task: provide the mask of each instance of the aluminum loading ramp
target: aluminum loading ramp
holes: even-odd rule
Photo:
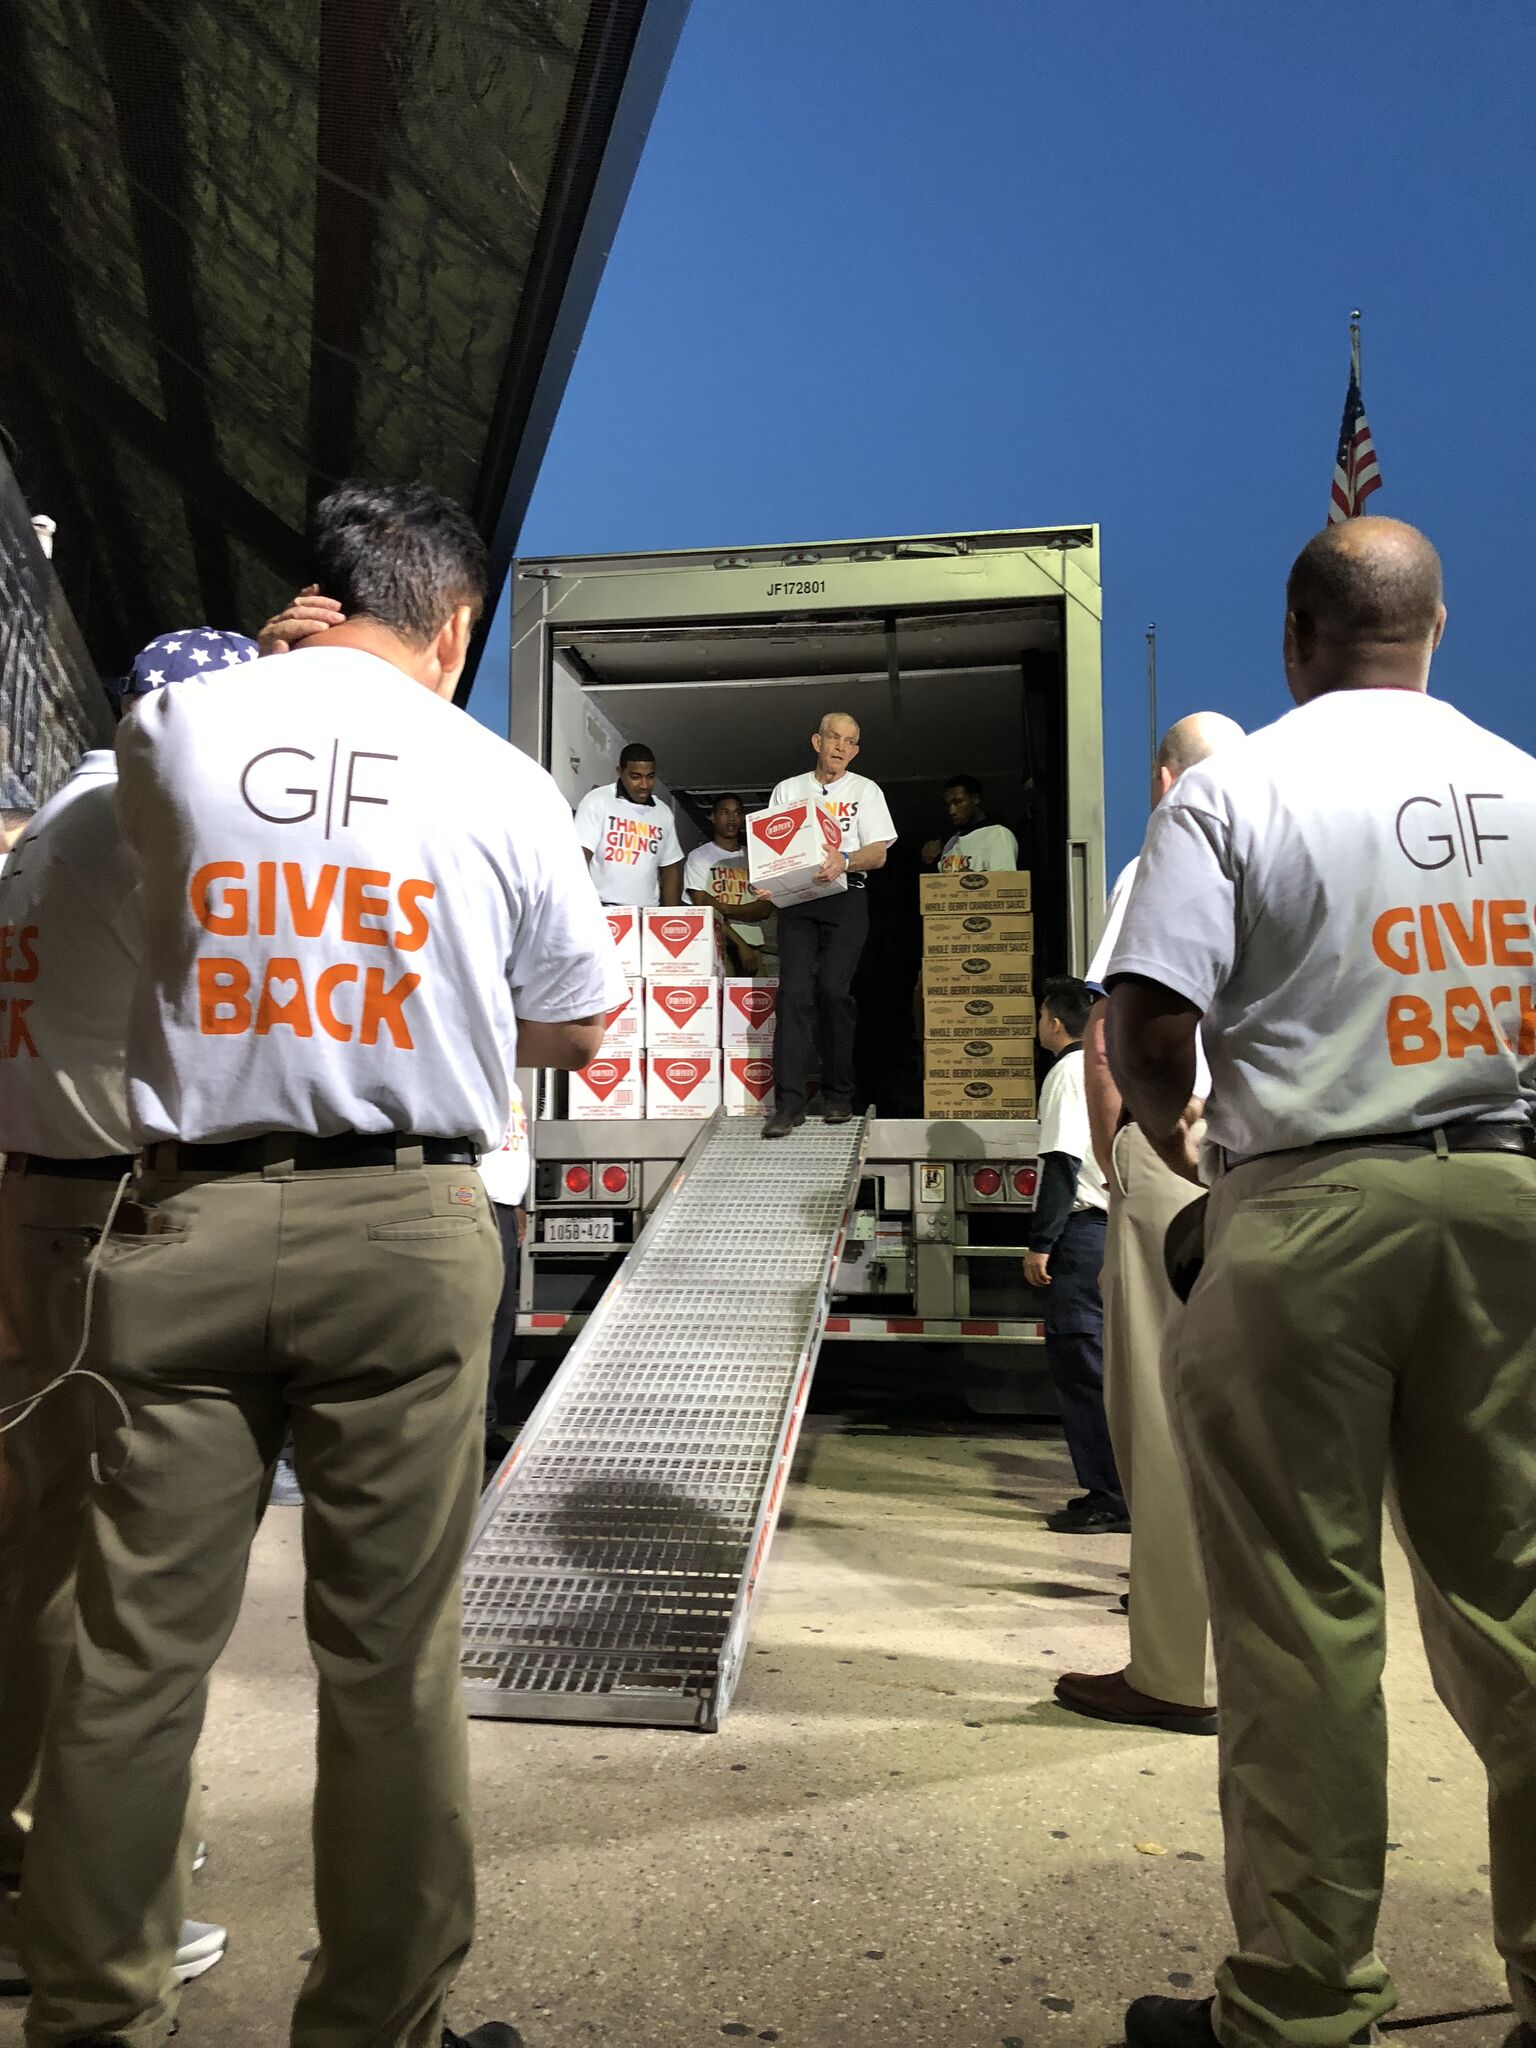
[[[793,1454],[867,1141],[868,1119],[835,1127],[811,1121],[785,1139],[765,1144],[758,1121],[715,1117],[702,1131],[486,1494],[466,1562],[462,1672],[471,1716],[717,1728],[729,1705]]]

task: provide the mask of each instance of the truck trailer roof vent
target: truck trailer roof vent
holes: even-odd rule
[[[968,553],[968,546],[963,540],[914,540],[901,542],[896,549],[898,559],[920,559],[961,556]]]
[[[746,568],[752,566],[752,558],[746,554],[724,555],[716,559],[714,566],[717,570]]]

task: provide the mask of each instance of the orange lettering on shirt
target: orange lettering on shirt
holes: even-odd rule
[[[34,1058],[39,1054],[25,1020],[25,1014],[32,1005],[32,998],[0,999],[0,1008],[7,1012],[7,1028],[5,1044],[0,1057],[13,1058],[23,1053]]]
[[[1433,1027],[1431,1006],[1423,997],[1400,995],[1391,999],[1387,1008],[1387,1034],[1391,1062],[1397,1066],[1415,1065],[1435,1060],[1441,1056],[1442,1048],[1440,1039]]]
[[[398,897],[400,911],[406,922],[405,929],[392,935],[394,945],[397,951],[416,951],[424,945],[430,933],[429,921],[419,907],[436,895],[436,885],[421,879],[408,879],[399,884]]]
[[[31,925],[20,928],[16,936],[22,963],[21,967],[10,976],[11,980],[23,984],[36,980],[39,970],[35,944],[38,934],[38,926]]]
[[[376,892],[389,886],[390,877],[387,872],[350,868],[346,870],[343,886],[342,936],[347,942],[383,946],[389,942],[383,928],[362,923],[363,917],[384,918],[389,914],[388,898]]]
[[[1523,987],[1519,989],[1520,1023],[1517,1051],[1520,1056],[1527,1057],[1536,1054],[1536,989]]]
[[[215,909],[211,897],[212,886],[219,881],[239,882],[244,878],[243,863],[227,861],[206,864],[193,875],[189,890],[191,909],[198,922],[210,933],[241,938],[248,933],[248,898],[244,888],[231,888],[225,896],[221,907]]]
[[[322,1027],[329,1036],[340,1042],[349,1042],[353,1034],[352,1026],[337,1016],[332,1005],[333,992],[343,983],[356,982],[359,976],[359,969],[354,965],[348,963],[331,966],[320,975],[315,989],[315,1010]]]
[[[313,896],[306,899],[303,869],[296,863],[284,862],[283,873],[291,923],[296,937],[313,939],[321,936],[340,875],[340,868],[334,864],[327,864],[320,869]]]
[[[1487,941],[1485,925],[1485,901],[1477,898],[1472,905],[1472,928],[1470,933],[1463,923],[1460,910],[1454,903],[1441,903],[1438,909],[1448,937],[1464,965],[1483,966],[1487,964]]]
[[[1474,1048],[1494,1055],[1499,1051],[1498,1041],[1478,990],[1470,985],[1447,990],[1445,1003],[1446,1051],[1449,1057],[1461,1058]]]
[[[270,861],[264,861],[258,864],[257,875],[258,887],[257,932],[264,936],[273,936],[276,932],[276,897],[277,863]]]
[[[199,1006],[199,1027],[202,1035],[237,1035],[251,1029],[252,1013],[249,997],[250,976],[243,963],[233,957],[199,956],[197,963]]]
[[[1536,963],[1536,956],[1530,948],[1532,928],[1525,915],[1526,906],[1520,900],[1496,899],[1488,904],[1489,933],[1492,963],[1501,966],[1528,966]]]
[[[362,1016],[358,1035],[360,1042],[368,1045],[377,1044],[381,1025],[387,1031],[393,1044],[402,1049],[413,1049],[414,1045],[403,1011],[404,1003],[420,984],[421,977],[413,973],[402,976],[390,989],[384,989],[384,969],[370,967],[365,974]]]
[[[1424,940],[1425,963],[1433,971],[1443,971],[1447,964],[1435,919],[1434,906],[1423,905],[1420,912],[1420,919]]]
[[[310,1018],[300,963],[296,958],[277,956],[268,961],[256,1012],[254,1028],[258,1035],[267,1034],[279,1025],[285,1025],[301,1038],[313,1037],[313,1025]],[[285,993],[291,984],[292,994]]]
[[[1406,905],[1383,912],[1377,919],[1372,930],[1372,945],[1378,959],[1384,964],[1403,974],[1417,973],[1419,966],[1415,911]],[[1391,941],[1395,928],[1407,927],[1406,934],[1396,946]]]

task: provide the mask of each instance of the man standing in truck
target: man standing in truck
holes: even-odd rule
[[[1015,871],[1018,867],[1018,842],[1011,829],[988,821],[984,805],[982,783],[972,775],[956,775],[943,784],[940,794],[951,828],[947,838],[928,840],[923,849],[923,867],[944,872]]]
[[[713,906],[724,913],[727,942],[739,973],[751,977],[761,972],[763,951],[774,931],[774,907],[767,899],[754,893],[748,879],[744,806],[738,794],[724,793],[715,798],[710,815],[712,839],[689,853],[685,868],[685,884],[689,900],[698,906]]]
[[[849,713],[827,713],[811,740],[817,763],[812,771],[780,781],[771,794],[771,809],[800,801],[819,803],[839,824],[842,846],[829,851],[816,880],[829,883],[846,873],[847,890],[783,908],[779,916],[780,978],[779,1017],[775,1048],[776,1111],[764,1128],[764,1138],[782,1138],[804,1122],[810,1077],[817,1060],[818,1036],[825,1120],[843,1124],[852,1116],[855,1002],[850,989],[868,931],[866,876],[882,867],[897,835],[883,793],[873,781],[849,772],[859,752],[860,726]]]
[[[684,858],[671,808],[655,797],[656,760],[650,747],[634,742],[622,749],[616,782],[590,791],[576,810],[576,832],[600,898],[605,905],[678,907],[682,901]]]

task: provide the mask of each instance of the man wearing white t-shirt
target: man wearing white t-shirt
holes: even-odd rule
[[[1437,1689],[1487,1768],[1493,1925],[1519,2019],[1508,2044],[1536,2044],[1536,1570],[1531,1476],[1536,1455],[1536,920],[1536,761],[1425,693],[1445,619],[1438,557],[1421,534],[1392,520],[1360,517],[1331,527],[1304,548],[1289,577],[1284,653],[1294,712],[1186,773],[1154,816],[1110,970],[1110,1059],[1128,1108],[1155,1142],[1174,1138],[1186,1108],[1202,1029],[1212,1074],[1208,1129],[1221,1170],[1208,1200],[1205,1265],[1191,1292],[1168,1372],[1211,1600],[1221,1705],[1221,1789],[1235,1949],[1217,1973],[1216,2001],[1138,2000],[1126,2014],[1128,2048],[1339,2047],[1369,2038],[1396,1998],[1375,1944],[1388,1827],[1381,1512],[1388,1485],[1418,1583],[1420,1625]]]
[[[142,871],[144,950],[129,1041],[127,1098],[143,1163],[100,1250],[88,1363],[126,1402],[131,1431],[94,1494],[81,1548],[76,1651],[49,1733],[22,1900],[34,2048],[108,2036],[140,2048],[165,2038],[174,2001],[165,1990],[182,1886],[176,1850],[211,1668],[232,1627],[270,1470],[290,1429],[305,1505],[306,1623],[320,1684],[314,1841],[318,1948],[293,2016],[296,2048],[441,2048],[443,2000],[473,1932],[473,1865],[459,1663],[459,1574],[480,1490],[486,1358],[503,1265],[476,1154],[501,1142],[511,1105],[506,1047],[527,1065],[580,1066],[594,1055],[619,988],[611,941],[552,778],[450,704],[484,592],[484,548],[467,518],[433,491],[345,485],[318,507],[312,541],[316,579],[347,622],[262,665],[251,691],[187,681],[156,692],[119,730],[122,832]],[[500,2026],[468,2037],[478,2046],[512,2038]]]
[[[116,810],[117,768],[113,752],[93,749],[32,821],[0,874],[0,1146],[6,1157],[0,1206],[0,1419],[12,1425],[0,1443],[10,1480],[0,1530],[0,1815],[0,1984],[19,1985],[19,1886],[45,1728],[73,1649],[75,1567],[88,1500],[98,1404],[105,1417],[106,1394],[83,1378],[39,1398],[78,1350],[87,1262],[134,1162],[124,1062],[135,978],[142,949],[136,873],[121,839]],[[234,689],[258,647],[243,636],[190,627],[158,637],[137,655],[122,686],[124,707],[172,680],[209,670]],[[210,1923],[186,1922],[177,1944],[175,1971],[180,1982],[205,1973],[224,1953],[225,1931]]]
[[[1162,1356],[1180,1307],[1167,1278],[1163,1247],[1172,1219],[1199,1196],[1199,1186],[1169,1163],[1124,1112],[1105,1057],[1103,981],[1137,871],[1134,859],[1117,879],[1106,907],[1104,928],[1086,979],[1099,995],[1084,1040],[1084,1077],[1095,1153],[1106,1173],[1109,1201],[1104,1262],[1104,1402],[1118,1470],[1132,1518],[1128,1663],[1112,1673],[1063,1672],[1054,1689],[1059,1702],[1092,1718],[1201,1734],[1214,1731],[1214,1683],[1208,1608],[1194,1525],[1161,1377]],[[1151,795],[1153,811],[1186,770],[1244,735],[1236,722],[1217,713],[1195,713],[1171,726],[1159,746]],[[1210,1081],[1199,1047],[1191,1120],[1202,1112]]]
[[[965,774],[949,779],[939,793],[951,827],[946,839],[929,841],[923,849],[924,865],[945,872],[1013,871],[1018,869],[1018,844],[1012,831],[987,819],[980,780]]]
[[[485,1423],[485,1452],[487,1463],[499,1463],[506,1446],[500,1430],[511,1420],[512,1404],[521,1382],[516,1343],[520,1262],[526,1230],[526,1199],[530,1176],[527,1117],[520,1089],[513,1081],[508,1122],[501,1146],[480,1156],[479,1173],[490,1200],[502,1247],[503,1281],[491,1332]]]
[[[750,887],[745,837],[745,811],[741,798],[732,792],[717,796],[710,811],[712,839],[689,853],[685,866],[685,886],[690,902],[715,907],[725,914],[727,937],[739,974],[755,975],[762,971],[762,952],[774,926],[774,906]]]
[[[682,902],[683,854],[671,808],[655,797],[656,761],[650,747],[634,742],[621,751],[617,781],[588,792],[576,810],[576,831],[601,901],[606,905],[675,906]]]
[[[866,876],[882,867],[897,835],[883,794],[876,783],[848,771],[859,752],[859,725],[848,713],[827,713],[812,739],[816,768],[780,782],[771,793],[771,809],[802,800],[817,802],[838,821],[842,846],[829,852],[816,879],[829,882],[846,873],[848,889],[784,908],[778,916],[780,990],[775,1048],[775,1114],[764,1125],[765,1138],[781,1138],[804,1122],[811,1072],[819,1060],[826,1121],[841,1124],[852,1116],[854,1039],[857,1008],[850,989],[868,931]]]

